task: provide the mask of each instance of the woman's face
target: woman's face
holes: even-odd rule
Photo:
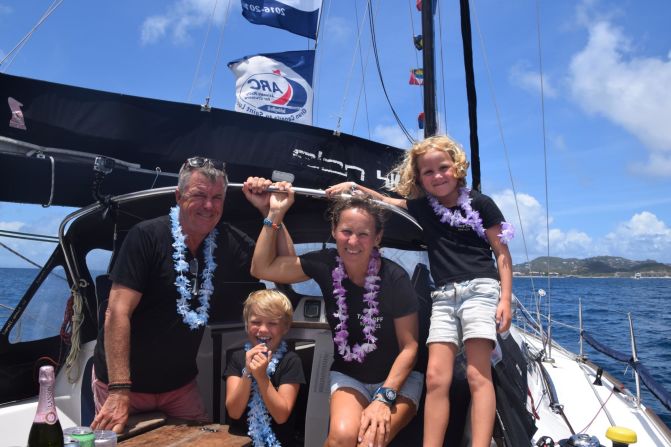
[[[448,153],[440,150],[432,149],[417,158],[417,162],[420,184],[424,191],[434,196],[439,199],[445,199],[456,198],[458,194],[459,181],[455,176],[454,162]]]
[[[381,243],[382,232],[376,233],[375,219],[366,211],[356,208],[350,208],[341,212],[339,221],[336,227],[332,229],[332,234],[335,240],[338,253],[345,264],[350,265],[356,265],[360,264],[367,268],[369,258],[373,249]]]

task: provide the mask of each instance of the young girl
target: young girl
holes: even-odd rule
[[[351,182],[341,183],[326,190],[328,195],[346,192],[354,194],[359,191],[406,209],[421,224],[427,245],[432,276],[438,288],[432,295],[433,301],[429,336],[426,342],[429,350],[426,382],[427,388],[424,421],[424,446],[442,446],[449,418],[449,391],[455,357],[463,343],[467,361],[467,377],[472,397],[471,420],[473,447],[489,446],[492,438],[496,404],[491,374],[490,355],[496,339],[496,333],[508,330],[511,322],[512,260],[506,243],[513,237],[513,230],[491,198],[467,188],[465,179],[469,164],[462,148],[447,136],[433,136],[418,143],[407,153],[403,162],[396,169],[401,179],[394,190],[406,199],[394,199]]]
[[[407,273],[397,264],[381,256],[378,249],[383,233],[383,216],[381,207],[367,198],[357,197],[335,201],[330,210],[332,233],[336,247],[313,251],[300,256],[278,256],[275,240],[285,214],[293,203],[293,192],[290,188],[287,194],[272,194],[270,211],[257,241],[252,264],[252,274],[259,278],[281,283],[294,283],[313,278],[318,284],[324,296],[327,320],[333,334],[334,356],[330,374],[331,391],[329,435],[325,446],[369,446],[382,447],[388,444],[416,413],[423,383],[423,374],[413,370],[418,346],[417,301]]]
[[[270,289],[253,292],[244,303],[243,314],[246,330],[249,340],[244,349],[234,352],[225,372],[226,380],[226,408],[230,417],[238,421],[233,421],[233,427],[244,425],[241,416],[247,415],[247,433],[252,438],[254,447],[262,447],[283,445],[288,446],[293,445],[293,409],[300,387],[305,381],[300,359],[294,351],[287,351],[287,343],[281,339],[289,330],[292,320],[293,310],[289,299],[278,290]]]

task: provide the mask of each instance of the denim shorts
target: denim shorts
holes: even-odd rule
[[[476,278],[476,279],[444,285],[432,293],[432,309],[429,333],[426,343],[440,342],[453,343],[458,347],[462,346],[464,340],[479,338],[496,341],[496,312],[500,296],[500,281],[488,278]]]
[[[370,403],[373,399],[373,394],[379,387],[383,385],[383,382],[369,384],[361,382],[348,375],[335,371],[330,371],[330,382],[331,394],[341,388],[351,388],[359,392]],[[415,409],[419,409],[419,404],[424,382],[424,375],[417,371],[412,371],[397,394],[412,401],[415,405]]]

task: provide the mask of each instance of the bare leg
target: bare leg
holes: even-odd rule
[[[368,404],[367,400],[356,390],[349,388],[340,388],[331,395],[330,410],[330,420],[329,433],[324,447],[352,447],[357,445],[357,438],[361,420],[361,414],[363,410]]]
[[[426,378],[427,393],[425,401],[423,447],[442,446],[449,421],[449,391],[452,380],[454,363],[457,352],[457,346],[451,343],[429,343],[429,357]]]
[[[469,339],[464,342],[467,360],[467,377],[472,398],[471,416],[472,436],[472,447],[487,447],[491,445],[496,406],[495,394],[492,380],[490,359],[493,343],[490,339]]]

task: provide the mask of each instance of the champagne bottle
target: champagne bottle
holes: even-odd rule
[[[63,447],[64,443],[63,431],[58,418],[54,395],[55,376],[53,366],[48,365],[40,367],[39,374],[39,381],[40,385],[39,398],[36,414],[30,432],[28,440],[28,447]]]

